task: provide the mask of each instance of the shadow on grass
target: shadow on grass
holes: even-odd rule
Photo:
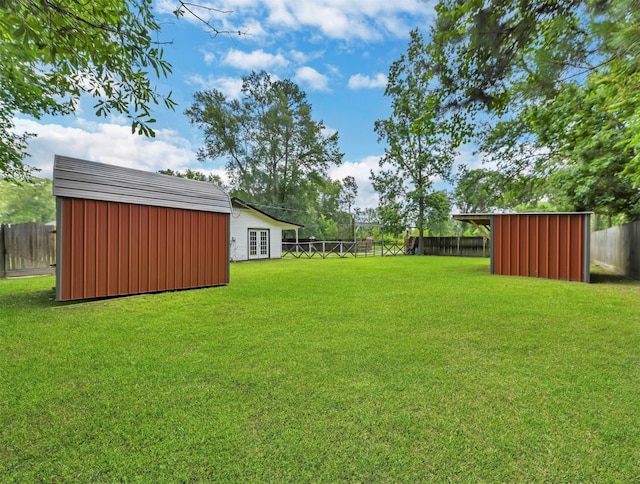
[[[0,294],[0,307],[7,308],[19,308],[32,309],[58,306],[58,305],[62,304],[55,301],[55,288],[45,290],[26,290],[14,292],[7,294]]]
[[[74,300],[68,301],[55,301],[55,287],[47,290],[25,290],[13,292],[9,294],[0,294],[0,307],[8,309],[29,309],[58,308],[68,306],[78,306],[114,299],[114,297],[104,298]]]
[[[632,279],[627,276],[608,271],[600,267],[596,266],[591,268],[590,275],[590,282],[593,284],[613,284],[617,285],[640,286],[640,281]]]

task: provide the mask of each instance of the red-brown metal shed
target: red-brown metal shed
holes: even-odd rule
[[[454,219],[468,222],[485,229],[491,240],[491,274],[514,275],[573,281],[590,282],[590,213],[578,212],[570,213],[517,213],[495,214],[466,214],[454,215]]]
[[[230,197],[214,184],[153,173],[56,155],[54,165],[53,192],[57,199],[57,231],[56,300],[60,301],[117,296],[191,288],[225,285],[229,283],[229,218],[231,211]]]

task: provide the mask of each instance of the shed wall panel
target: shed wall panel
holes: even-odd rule
[[[62,218],[65,222],[59,232],[62,256],[65,262],[60,268],[58,300],[71,300],[135,294],[150,292],[222,285],[229,283],[228,258],[229,214],[101,201],[60,197]]]
[[[89,247],[94,246],[99,242],[96,234],[96,203],[93,201],[87,201],[84,207],[85,245]],[[96,255],[97,251],[84,251],[84,257],[83,264],[85,267],[96,268]],[[88,294],[96,294],[96,277],[87,277],[84,286],[84,291]]]
[[[514,275],[589,282],[588,267],[588,241],[589,215],[584,213],[568,214],[501,214],[492,216],[492,235],[494,247],[492,265],[493,274]]]
[[[109,275],[108,258],[103,256],[96,258],[95,280],[96,280],[95,292],[96,293],[89,297],[95,297],[95,294],[105,294],[107,293],[109,282]],[[103,231],[98,229],[98,225],[96,223],[95,241],[96,239],[96,254],[106,254],[108,247],[108,241],[102,237]],[[102,204],[96,203],[96,220],[100,220],[104,221],[108,220],[108,208],[107,204]],[[70,202],[66,202],[62,204],[65,206]],[[67,223],[62,225],[66,227]],[[65,199],[58,199],[63,201]]]

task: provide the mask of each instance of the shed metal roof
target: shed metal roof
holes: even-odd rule
[[[232,213],[230,197],[219,187],[212,183],[193,180],[73,158],[56,154],[54,163],[53,192],[54,196],[118,202],[125,203],[221,213]]]

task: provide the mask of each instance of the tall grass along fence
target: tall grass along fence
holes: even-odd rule
[[[55,227],[36,223],[10,224],[0,224],[0,278],[36,275],[51,274],[55,272],[56,253],[55,240]]]
[[[347,241],[319,241],[307,239],[298,241],[290,240],[283,241],[282,250],[283,257],[308,258],[351,257],[411,255],[417,254],[418,240],[414,237],[410,237],[402,243],[386,242],[375,242],[371,238]],[[424,255],[439,255],[485,257],[489,256],[489,242],[483,237],[424,237]]]
[[[591,233],[591,262],[617,273],[625,275],[631,278],[640,280],[640,221],[614,227],[604,230]]]

